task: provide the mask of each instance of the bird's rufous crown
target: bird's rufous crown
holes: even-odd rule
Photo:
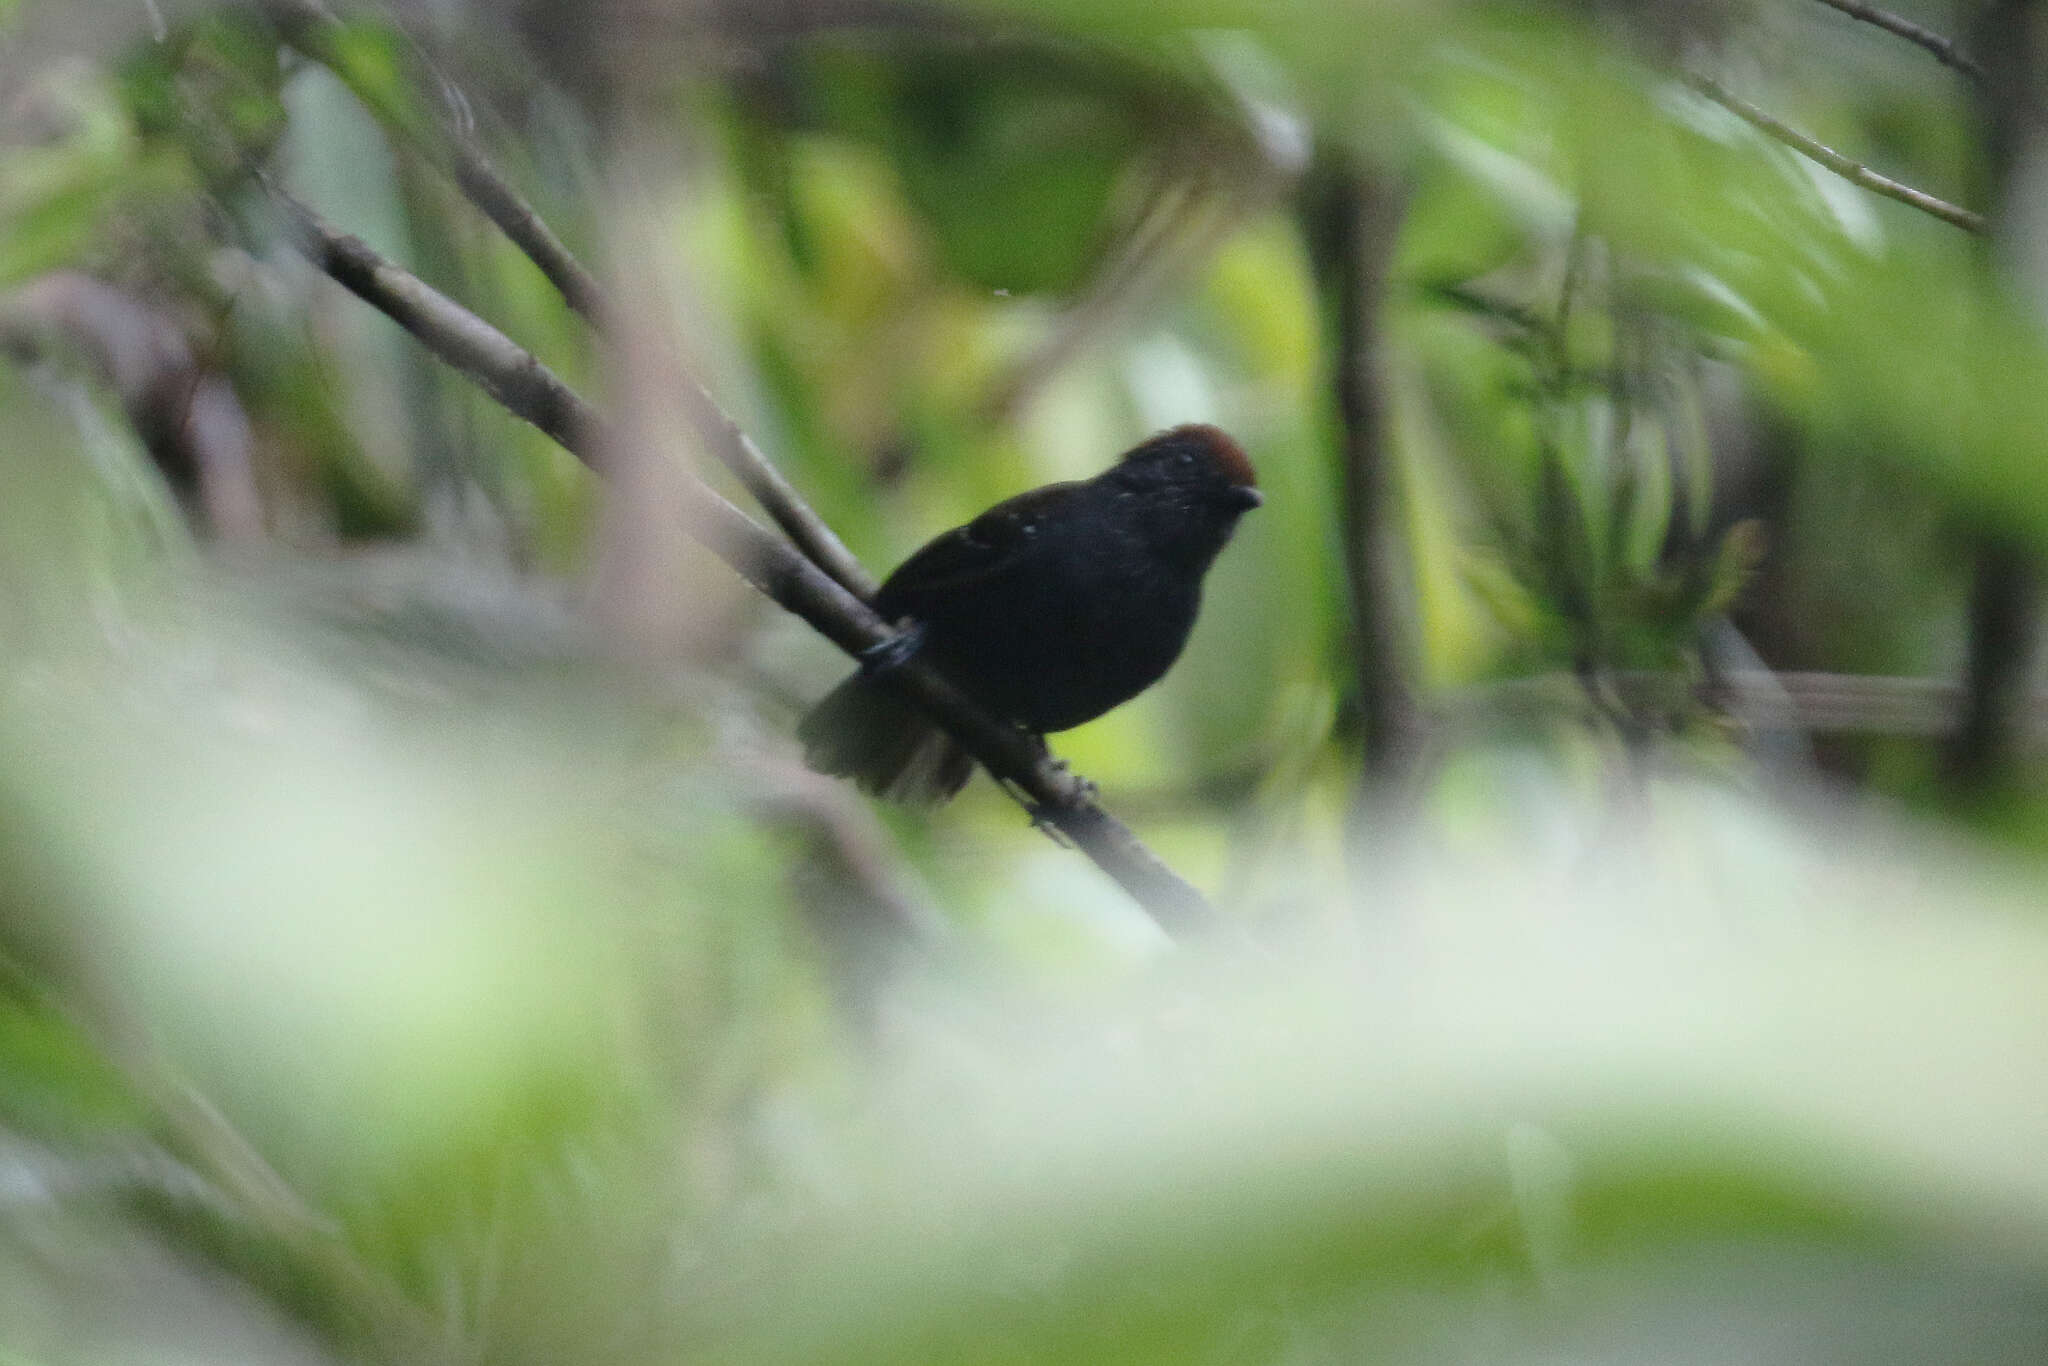
[[[1256,488],[1258,480],[1253,465],[1239,444],[1221,429],[1211,424],[1193,423],[1174,427],[1151,438],[1127,454],[1127,458],[1169,443],[1192,442],[1204,448],[1210,459],[1232,485]]]

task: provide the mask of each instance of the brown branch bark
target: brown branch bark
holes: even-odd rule
[[[603,313],[602,291],[597,281],[517,192],[498,174],[463,131],[442,125],[437,136],[388,108],[361,82],[341,55],[339,45],[345,31],[342,22],[319,0],[265,0],[266,13],[285,40],[303,55],[323,65],[345,83],[381,121],[398,130],[412,146],[453,177],[463,193],[527,255],[576,311],[593,321]]]
[[[352,237],[339,233],[281,191],[272,190],[308,259],[363,300],[387,315],[515,414],[551,436],[595,469],[600,467],[607,425],[567,384],[505,335]],[[1036,738],[989,715],[934,670],[915,660],[888,675],[889,680],[966,747],[997,779],[1022,793],[1035,818],[1067,838],[1171,932],[1187,931],[1207,921],[1213,913],[1203,897],[1095,800],[1093,785],[1064,767]],[[862,599],[786,541],[766,531],[711,488],[690,479],[682,512],[691,533],[752,585],[855,657],[893,637],[894,630]]]
[[[1755,105],[1736,96],[1708,77],[1689,73],[1683,78],[1690,87],[1768,136],[1860,188],[1907,205],[1971,233],[1982,234],[1986,227],[1984,216],[1883,175],[1787,125]]]
[[[1923,48],[1941,62],[1967,78],[1978,79],[1983,75],[1978,65],[1962,53],[1954,41],[1903,17],[1856,0],[1819,0],[1824,4],[1852,18],[1876,27]]]
[[[599,414],[550,369],[498,329],[383,257],[359,239],[333,229],[303,204],[272,185],[271,200],[281,209],[298,247],[316,267],[404,328],[438,357],[478,384],[505,408],[541,431],[599,471],[605,424]]]
[[[1311,251],[1333,316],[1336,345],[1332,384],[1341,425],[1339,457],[1344,564],[1352,606],[1354,679],[1368,780],[1388,790],[1398,790],[1410,775],[1421,748],[1422,717],[1417,704],[1412,593],[1405,566],[1391,438],[1392,418],[1380,315],[1402,209],[1398,194],[1339,153],[1327,153],[1310,175],[1309,206]]]
[[[693,378],[685,377],[685,403],[692,411],[694,425],[722,464],[735,476],[781,530],[820,568],[862,600],[871,599],[880,585],[824,521],[706,389]]]

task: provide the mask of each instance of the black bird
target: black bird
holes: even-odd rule
[[[1064,730],[1100,716],[1158,681],[1182,651],[1196,618],[1204,575],[1231,535],[1241,514],[1263,502],[1252,465],[1238,444],[1215,426],[1180,426],[1151,437],[1092,480],[1054,483],[1000,502],[966,525],[943,533],[907,559],[881,586],[872,604],[883,618],[905,625],[904,643],[990,712],[1037,735]],[[866,667],[835,688],[799,724],[808,764],[819,772],[852,777],[874,794],[916,803],[944,802],[962,787],[973,770],[969,755]]]

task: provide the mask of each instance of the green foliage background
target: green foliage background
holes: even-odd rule
[[[963,4],[849,21],[830,7],[704,6],[702,28],[633,7],[363,10],[320,66],[284,48],[260,6],[0,5],[0,1238],[0,1361],[2039,1361],[2048,1347],[2048,926],[2040,912],[2045,801],[2027,748],[1984,784],[1954,784],[1925,734],[1806,737],[1697,701],[1705,646],[1735,622],[1774,669],[1955,676],[1973,554],[2048,546],[2048,369],[2024,213],[1981,240],[1840,183],[1686,84],[1701,71],[1886,173],[1961,202],[1996,184],[1968,86],[1915,50],[1818,5]],[[661,414],[640,354],[683,356],[872,568],[1034,483],[1086,475],[1159,426],[1215,420],[1253,452],[1268,499],[1217,566],[1194,643],[1164,684],[1056,746],[1223,914],[1213,936],[1179,946],[986,782],[937,815],[880,809],[801,770],[790,729],[848,662],[699,552],[663,539],[660,501],[599,480],[299,260],[257,170],[511,334],[590,396]],[[1402,572],[1429,744],[1405,787],[1363,763],[1336,401],[1338,298],[1314,220],[1332,176],[1375,187],[1398,216],[1378,319]],[[247,418],[262,536],[215,536],[122,376],[168,334],[181,376],[223,380]],[[417,151],[452,114],[630,308],[624,343],[603,345]],[[97,330],[50,306],[88,276],[141,309]],[[1609,684],[1649,674],[1664,692],[1617,708]],[[656,419],[655,462],[702,454]]]

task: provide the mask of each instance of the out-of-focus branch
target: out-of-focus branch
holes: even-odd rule
[[[443,121],[430,127],[393,109],[353,71],[341,48],[342,22],[319,0],[264,0],[277,30],[302,54],[332,71],[383,124],[449,177],[465,197],[541,270],[572,308],[602,331],[615,315],[601,284],[482,153],[466,130]],[[685,398],[707,446],[774,521],[817,564],[855,594],[870,598],[878,585],[860,562],[704,386],[692,377],[684,377]]]
[[[1508,299],[1497,297],[1471,285],[1460,283],[1440,283],[1426,286],[1423,292],[1426,297],[1504,325],[1516,332],[1549,342],[1555,331],[1556,319]]]
[[[1778,120],[1755,105],[1736,96],[1712,79],[1690,72],[1683,78],[1691,88],[1777,141],[1859,187],[1907,205],[1975,235],[1985,232],[1984,216],[1880,174]]]
[[[300,53],[330,70],[381,120],[400,131],[409,144],[450,175],[465,195],[531,260],[577,312],[595,322],[605,311],[601,286],[537,214],[481,154],[463,131],[445,125],[431,132],[390,109],[357,76],[343,54],[344,24],[320,0],[264,0],[264,9],[281,35]]]
[[[1945,778],[1963,795],[1984,793],[2011,776],[2027,673],[2034,654],[2041,589],[2039,562],[2008,536],[1987,529],[1977,533],[1970,595],[1962,712],[1942,754]],[[2015,224],[2016,197],[2029,194],[2025,167],[2036,157],[2040,138],[2038,0],[1992,0],[1977,12],[1974,37],[1986,61],[1978,101],[1984,200],[1991,206],[1992,239],[1980,256],[1981,268],[2020,285],[2038,301],[2041,297],[2038,270],[2027,263],[2026,224]]]
[[[700,383],[685,377],[683,399],[692,412],[695,427],[719,459],[786,535],[817,565],[848,590],[864,600],[872,598],[879,585],[839,537],[760,450],[758,446]]]
[[[1680,674],[1619,670],[1608,677],[1612,687],[1633,709],[1672,716],[1697,707],[1724,710],[1737,695],[1768,688],[1789,702],[1785,723],[1809,734],[1861,735],[1932,739],[1954,734],[1968,705],[1968,688],[1950,679],[1791,672],[1763,675],[1738,670],[1706,683]],[[1472,686],[1448,693],[1432,709],[1442,723],[1465,731],[1507,721],[1584,714],[1590,705],[1575,674],[1559,672]],[[2048,740],[2048,692],[2022,695],[2015,710],[2021,732],[2030,740]]]
[[[1973,80],[1981,77],[1982,73],[1978,65],[1962,53],[1954,41],[1903,17],[1856,0],[1819,0],[1825,5],[1852,18],[1879,28],[1920,47],[1960,74]]]
[[[371,305],[379,309],[520,417],[552,436],[594,468],[599,464],[606,424],[560,378],[494,328],[279,192],[274,192],[309,260]],[[892,683],[967,748],[998,780],[1022,792],[1036,819],[1063,835],[1172,932],[1194,928],[1212,915],[1206,900],[1095,800],[1093,785],[1066,768],[1034,737],[989,715],[929,666],[914,660],[887,675]],[[682,514],[691,533],[752,585],[856,657],[894,637],[894,630],[863,600],[787,542],[765,530],[709,487],[694,479],[685,483]]]
[[[1944,750],[1944,769],[1949,780],[1965,791],[1986,789],[2007,772],[2022,728],[2027,668],[2032,659],[2039,594],[2037,570],[2033,557],[2012,546],[1990,542],[1977,553],[1969,606],[1967,654],[1955,724]]]
[[[555,373],[503,333],[407,271],[386,260],[359,239],[333,229],[299,201],[272,186],[271,199],[283,213],[300,249],[316,267],[404,328],[438,357],[477,383],[506,409],[542,431],[595,469],[598,465],[604,424],[600,416]]]
[[[1339,153],[1328,153],[1311,173],[1308,206],[1311,248],[1333,316],[1336,339],[1333,384],[1341,423],[1340,456],[1344,563],[1352,602],[1354,673],[1368,780],[1398,788],[1419,756],[1422,723],[1414,682],[1413,615],[1403,557],[1391,445],[1392,418],[1380,315],[1402,207],[1397,193]]]
[[[879,922],[875,927],[928,944],[943,942],[950,928],[912,871],[896,855],[879,820],[849,785],[810,771],[794,763],[750,755],[750,766],[761,778],[760,788],[751,795],[758,810],[805,833],[853,892],[853,900]]]
[[[208,367],[182,325],[141,299],[93,277],[67,270],[40,276],[0,301],[0,344],[38,352],[55,336],[82,347],[118,397],[135,429],[178,492],[194,500],[212,534],[225,541],[253,540],[264,533],[263,507],[254,476],[254,438],[246,412],[228,380]]]

